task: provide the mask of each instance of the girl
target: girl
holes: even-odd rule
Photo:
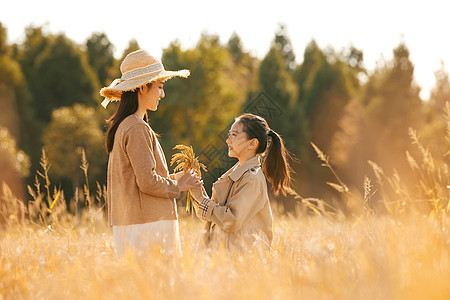
[[[224,244],[226,248],[236,250],[260,248],[270,248],[273,236],[272,229],[272,216],[266,183],[266,177],[272,185],[275,195],[281,193],[285,195],[290,186],[290,167],[287,161],[288,153],[281,138],[275,131],[271,130],[264,118],[251,114],[244,114],[236,118],[229,132],[229,136],[226,141],[228,146],[228,156],[238,158],[238,163],[225,173],[214,183],[212,191],[212,199],[209,198],[204,189],[199,188],[192,190],[197,216],[206,222],[204,240],[212,246]]]
[[[141,252],[156,247],[168,253],[181,253],[175,198],[183,191],[201,186],[197,176],[189,172],[185,174],[180,173],[169,175],[166,160],[163,151],[155,133],[148,124],[147,110],[156,111],[160,101],[165,96],[163,88],[166,79],[177,76],[186,78],[189,74],[188,69],[175,72],[165,71],[161,62],[153,57],[147,51],[139,50],[129,54],[123,61],[120,67],[122,77],[113,81],[111,85],[101,90],[100,94],[107,98],[101,103],[105,108],[110,101],[119,101],[116,112],[107,122],[109,126],[106,135],[106,149],[109,155],[107,183],[108,214],[110,223],[113,227],[113,236],[116,253],[121,256],[128,248]]]

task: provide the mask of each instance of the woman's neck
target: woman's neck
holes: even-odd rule
[[[147,110],[138,107],[138,108],[134,114],[140,118],[143,119],[145,115],[146,111]]]

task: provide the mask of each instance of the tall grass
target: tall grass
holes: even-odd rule
[[[351,214],[344,214],[321,199],[299,197],[303,206],[314,214],[299,214],[295,217],[284,214],[274,205],[274,238],[270,255],[258,257],[245,253],[229,253],[225,251],[204,252],[199,250],[201,222],[180,210],[180,229],[183,257],[169,257],[158,249],[152,249],[143,256],[130,252],[119,260],[114,254],[111,231],[105,219],[106,188],[98,183],[96,193],[91,193],[88,178],[89,167],[85,154],[81,155],[81,168],[86,179],[81,193],[78,189],[67,207],[62,192],[48,180],[49,162],[44,153],[34,186],[28,188],[31,199],[26,203],[16,198],[6,185],[2,186],[0,213],[0,299],[426,299],[450,299],[450,255],[448,166],[444,163],[437,164],[413,129],[409,134],[418,151],[405,154],[415,175],[415,184],[408,186],[403,182],[400,173],[388,177],[376,163],[370,162],[375,174],[368,174],[364,181],[363,196],[349,189],[332,168],[328,157],[316,147],[319,158],[336,178],[336,182],[328,184],[341,193],[346,203],[358,202],[357,206],[351,205]]]
[[[354,227],[352,222],[331,221],[321,217],[292,218],[284,216],[276,216],[274,226],[275,238],[273,242],[273,252],[266,258],[217,252],[206,254],[197,252],[196,245],[202,225],[191,218],[181,218],[180,227],[184,257],[171,259],[159,251],[150,251],[143,258],[130,253],[122,259],[116,259],[113,253],[112,242],[110,231],[91,233],[89,224],[69,229],[61,227],[56,229],[23,227],[20,232],[4,233],[0,241],[0,294],[7,299],[217,299],[448,299],[450,295],[448,280],[450,273],[449,233],[426,218],[408,218],[400,222],[387,217],[370,219],[364,218]]]

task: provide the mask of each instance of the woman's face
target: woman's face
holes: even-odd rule
[[[228,156],[233,157],[240,159],[243,157],[248,155],[249,151],[256,151],[251,149],[254,147],[250,147],[252,140],[247,139],[247,134],[243,130],[243,124],[237,120],[232,126],[228,134],[228,138],[227,138],[226,142],[228,146]]]
[[[154,82],[153,82],[150,87],[146,86],[142,87],[139,92],[141,95],[139,102],[140,100],[140,105],[141,105],[147,110],[156,111],[160,100],[165,97],[164,89],[163,88],[164,84],[164,80],[159,80]]]

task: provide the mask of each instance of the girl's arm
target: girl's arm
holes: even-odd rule
[[[223,230],[227,232],[235,232],[241,230],[248,221],[250,220],[264,207],[266,198],[264,194],[266,187],[263,183],[254,176],[247,176],[243,178],[237,187],[234,195],[229,198],[226,205],[221,206],[207,197],[196,206],[197,215],[200,219],[213,222]]]

